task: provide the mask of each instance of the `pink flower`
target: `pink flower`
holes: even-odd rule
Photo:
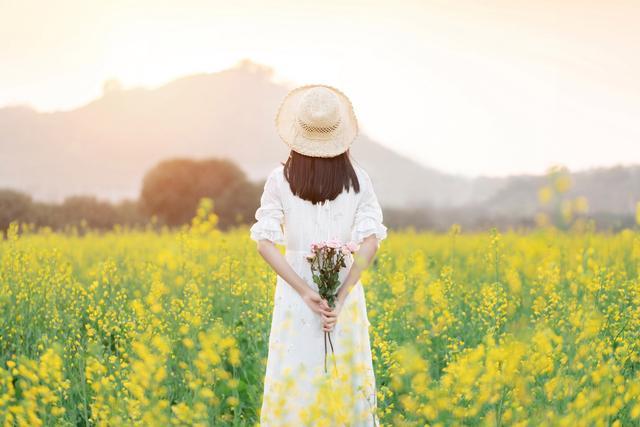
[[[326,242],[326,246],[333,249],[336,249],[341,247],[341,242],[338,240],[334,238]]]
[[[358,246],[355,242],[351,241],[347,243],[346,246],[347,247],[349,251],[353,253],[357,251],[358,247]]]
[[[315,253],[316,253],[320,251],[326,247],[326,243],[324,242],[317,242],[311,244],[311,251]]]

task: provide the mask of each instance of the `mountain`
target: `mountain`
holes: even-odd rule
[[[570,173],[572,184],[565,197],[571,199],[582,196],[587,198],[591,215],[604,213],[622,215],[628,215],[633,213],[640,202],[640,166],[619,166],[604,168],[598,168]],[[522,175],[504,178],[504,185],[490,197],[478,204],[483,210],[493,216],[518,214],[524,217],[531,217],[539,210],[538,195],[538,190],[547,184],[546,176]]]
[[[119,90],[118,85],[110,84],[102,97],[76,110],[51,113],[42,113],[23,107],[0,108],[0,186],[22,190],[41,200],[58,200],[73,194],[93,194],[113,200],[138,197],[143,174],[159,161],[172,157],[204,158],[213,156],[228,158],[240,165],[250,179],[259,180],[288,155],[288,148],[280,141],[273,124],[274,116],[281,101],[291,88],[272,82],[273,71],[265,66],[245,61],[234,68],[216,73],[193,75],[176,80],[156,89]],[[449,175],[425,167],[384,147],[361,133],[352,149],[353,158],[369,171],[378,191],[381,203],[400,207],[416,203],[444,204],[459,203],[480,195],[495,183],[481,186],[479,194],[475,192],[469,179]]]
[[[251,180],[260,180],[288,155],[288,148],[279,139],[273,122],[278,106],[291,87],[273,82],[273,69],[247,60],[228,70],[184,77],[154,89],[121,89],[117,83],[108,82],[101,98],[74,110],[49,113],[38,112],[26,107],[7,107],[0,109],[0,186],[23,191],[41,200],[58,201],[69,195],[90,194],[112,200],[138,197],[144,174],[161,160],[174,157],[204,158],[219,157],[230,159],[239,165]],[[395,208],[480,206],[497,213],[530,210],[544,177],[526,176],[502,178],[481,177],[474,179],[443,173],[417,163],[360,134],[351,149],[352,157],[370,173],[382,206]],[[621,169],[589,171],[577,174],[575,190],[597,196],[592,205],[627,211],[639,198],[638,169]]]

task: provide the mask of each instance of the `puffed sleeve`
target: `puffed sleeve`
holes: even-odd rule
[[[256,221],[250,229],[250,236],[252,240],[258,241],[262,239],[266,239],[278,244],[285,245],[285,238],[282,226],[284,219],[284,213],[276,174],[279,170],[277,169],[270,173],[266,180],[260,202],[260,205],[255,214]]]
[[[353,229],[352,230],[352,241],[360,245],[365,238],[373,234],[377,237],[377,246],[379,247],[381,241],[387,237],[387,228],[383,223],[383,214],[376,195],[370,178],[366,172],[364,172],[361,184],[361,194],[356,211]]]

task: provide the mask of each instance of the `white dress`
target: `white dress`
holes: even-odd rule
[[[378,426],[378,419],[375,415],[376,397],[375,377],[373,369],[364,291],[360,280],[350,291],[331,335],[335,354],[334,358],[327,343],[327,374],[324,367],[324,334],[321,317],[310,309],[291,286],[278,275],[276,285],[260,421],[261,426]],[[354,164],[361,191],[344,191],[334,200],[315,205],[293,194],[284,176],[282,164],[275,168],[268,176],[250,235],[253,240],[267,239],[286,246],[285,258],[295,271],[304,279],[308,286],[317,291],[306,256],[310,251],[311,243],[336,238],[344,242],[351,241],[360,244],[365,237],[374,234],[378,242],[387,237],[387,227],[383,225],[383,216],[369,176],[362,168]],[[345,278],[354,258],[349,255],[346,267],[340,271],[341,282]]]

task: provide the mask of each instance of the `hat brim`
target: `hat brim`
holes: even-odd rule
[[[331,86],[314,84],[302,86],[292,90],[284,99],[281,104],[275,119],[276,128],[281,139],[293,150],[301,154],[316,157],[334,157],[347,151],[355,139],[358,133],[358,123],[350,100],[344,93]],[[339,101],[339,105],[341,121],[339,127],[330,138],[322,139],[309,138],[301,132],[296,122],[297,118],[297,111],[299,103],[308,90],[319,86],[327,88],[334,93]]]

